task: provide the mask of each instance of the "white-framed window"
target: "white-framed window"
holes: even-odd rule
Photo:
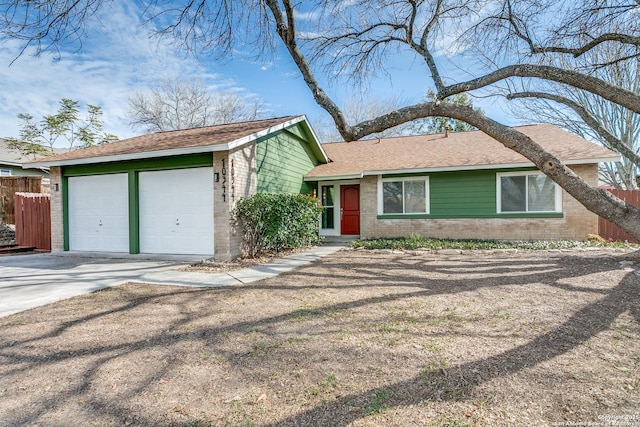
[[[12,176],[12,172],[11,169],[0,169],[0,176]]]
[[[331,230],[335,229],[335,207],[336,203],[335,186],[333,185],[321,185],[320,187],[321,199],[322,205],[324,209],[321,215],[321,229],[326,230]]]
[[[379,214],[429,214],[429,180],[425,175],[420,177],[384,178],[380,178],[378,182],[378,208]]]
[[[533,171],[528,171],[524,172],[518,172],[500,173],[496,174],[497,178],[497,213],[549,213],[562,211],[562,193],[561,188],[557,185],[548,177],[541,172]]]

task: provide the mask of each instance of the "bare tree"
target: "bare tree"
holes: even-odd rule
[[[486,116],[483,112],[446,101],[453,95],[467,93],[502,96],[511,81],[548,81],[589,92],[634,113],[640,113],[640,95],[627,88],[614,85],[590,74],[593,70],[617,63],[623,64],[638,56],[617,57],[604,64],[593,64],[587,69],[570,66],[564,67],[536,59],[563,56],[579,57],[601,45],[616,44],[634,47],[640,46],[639,2],[618,0],[538,0],[534,2],[518,2],[511,0],[354,0],[346,2],[315,0],[294,3],[289,0],[226,0],[189,2],[179,5],[151,0],[144,10],[163,27],[159,33],[170,36],[181,46],[201,54],[212,53],[223,55],[241,42],[268,52],[278,38],[294,62],[316,102],[329,113],[343,138],[349,142],[424,117],[439,116],[461,120],[477,128],[526,158],[590,210],[608,219],[640,239],[640,210],[600,189],[591,187],[561,162],[525,135]],[[318,80],[317,73],[332,76],[347,76],[357,83],[393,65],[394,54],[410,52],[425,66],[424,78],[432,81],[436,100],[408,105],[351,125],[342,110]],[[3,34],[19,38],[42,49],[58,45],[68,37],[82,38],[85,20],[106,0],[94,0],[83,2],[14,0],[3,3],[0,25]],[[464,71],[469,77],[453,79],[459,69],[448,69],[449,62],[442,55],[460,56],[477,61]],[[314,21],[300,19],[302,10],[314,11]]]
[[[391,110],[401,107],[404,101],[397,97],[384,97],[363,99],[360,97],[349,97],[344,103],[342,109],[346,117],[352,122],[357,122],[372,119],[385,112]],[[314,120],[314,129],[319,139],[323,142],[337,142],[344,141],[340,133],[331,118],[325,115]],[[384,130],[380,132],[370,134],[364,137],[368,139],[384,138],[405,135],[411,133],[414,127],[412,123],[406,123],[401,125]]]
[[[619,189],[634,189],[638,187],[636,178],[640,173],[640,115],[586,91],[576,90],[557,85],[551,88],[544,84],[541,88],[508,94],[507,99],[526,99],[526,102],[515,103],[514,108],[518,115],[526,120],[553,123],[585,138],[598,142],[602,145],[621,154],[622,158],[620,162],[602,164],[599,176],[604,183]],[[636,94],[640,94],[640,57],[631,55],[638,52],[638,47],[607,45],[593,49],[576,60],[579,66],[586,67],[590,64],[611,64],[605,67],[599,67],[592,72],[603,80],[620,87],[627,87]],[[628,61],[616,63],[615,58],[630,56]]]
[[[464,121],[443,117],[432,116],[419,119],[367,135],[362,139],[371,139],[395,137],[410,135],[443,133],[448,130],[452,132],[476,130]],[[344,103],[342,111],[349,122],[357,123],[372,119],[389,111],[400,108],[407,102],[396,96],[374,98],[368,97],[364,99],[358,98],[348,98]],[[322,142],[331,142],[344,141],[334,123],[324,117],[314,121],[316,134]],[[449,102],[459,105],[473,107],[473,103],[470,97],[465,93],[455,94]],[[428,90],[426,100],[435,100],[435,92]]]
[[[426,133],[428,134],[443,133],[447,131],[458,132],[475,130],[475,128],[464,121],[447,117],[430,116],[425,118],[414,120],[412,127],[412,132],[419,134]],[[473,107],[473,102],[467,93],[457,93],[444,101],[457,105]],[[427,101],[437,101],[437,94],[430,89],[427,94]]]
[[[139,128],[149,132],[194,128],[219,124],[253,120],[259,116],[263,104],[257,97],[243,97],[231,92],[214,93],[209,91],[200,80],[189,80],[163,79],[157,86],[145,91],[134,92],[128,99],[129,109],[132,119],[130,125],[134,128]]]

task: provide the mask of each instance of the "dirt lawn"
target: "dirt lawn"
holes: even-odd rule
[[[600,425],[640,425],[640,255],[585,252],[532,252],[449,255],[426,253],[375,253],[363,251],[342,251],[289,273],[250,285],[210,289],[127,284],[0,319],[0,426],[519,426]]]

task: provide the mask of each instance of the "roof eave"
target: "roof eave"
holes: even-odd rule
[[[311,176],[303,178],[306,181],[315,181],[338,180],[360,178],[366,176],[387,175],[396,174],[419,173],[451,172],[456,171],[486,170],[497,169],[509,169],[536,166],[531,162],[522,162],[520,163],[488,164],[476,165],[462,165],[442,167],[416,168],[410,168],[383,170],[365,170],[360,173],[354,172],[343,174]],[[566,165],[592,164],[621,161],[618,155],[617,157],[611,157],[584,159],[577,159],[562,161]]]
[[[617,155],[617,156],[606,157],[600,158],[595,158],[584,160],[584,159],[564,161],[563,163],[567,165],[583,164],[598,163],[620,162],[621,160],[621,156]]]
[[[227,143],[222,145],[213,145],[164,150],[113,155],[91,157],[76,159],[63,160],[48,162],[46,161],[29,163],[30,167],[36,168],[41,167],[66,166],[102,163],[137,160],[152,158],[178,156],[180,155],[204,153],[209,152],[230,150]]]
[[[282,130],[299,123],[304,123],[311,136],[312,141],[310,141],[313,145],[312,150],[319,154],[323,163],[328,163],[329,159],[305,115],[301,115],[278,125],[270,127],[266,129],[239,139],[228,144],[230,149],[237,148],[251,141],[256,140],[275,132]]]
[[[309,132],[312,138],[314,146],[318,152],[321,156],[322,163],[329,163],[330,160],[311,125],[306,116],[307,115],[303,115],[304,121]]]
[[[268,135],[275,132],[282,130],[298,123],[306,120],[305,116],[301,115],[289,120],[274,126],[272,126],[245,136],[232,141],[226,144],[227,149],[234,149],[242,146],[248,143]]]
[[[85,158],[54,161],[28,162],[29,168],[36,168],[56,166],[65,166],[113,162],[175,156],[210,152],[225,151],[237,148],[262,137],[278,131],[306,120],[306,116],[302,115],[273,126],[272,126],[237,139],[224,144],[215,144],[203,146],[189,147],[154,151],[150,151],[122,154],[89,157]],[[316,145],[320,144],[315,140]],[[319,147],[325,156],[324,151]]]
[[[0,165],[5,165],[13,167],[21,167],[22,165],[22,163],[15,162],[3,160],[0,160]]]
[[[363,177],[363,173],[352,173],[350,174],[344,174],[328,175],[310,176],[306,176],[302,179],[306,182],[324,181],[335,180],[341,180],[360,179]]]

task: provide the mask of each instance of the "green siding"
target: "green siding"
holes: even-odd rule
[[[299,126],[291,126],[285,130],[286,132],[290,133],[296,137],[301,140],[308,140],[309,136],[304,129]]]
[[[63,176],[71,176],[94,175],[112,173],[125,173],[133,170],[138,171],[160,170],[201,167],[213,166],[213,158],[212,153],[197,154],[137,160],[80,165],[68,166],[62,168]]]
[[[448,172],[429,175],[430,191],[430,214],[435,216],[456,217],[467,215],[482,216],[496,214],[496,171],[473,171],[471,172]]]
[[[306,133],[296,124],[290,128],[270,135],[257,141],[257,193],[310,193],[315,187],[312,183],[304,182],[304,176],[320,162],[314,153],[308,140],[302,137]]]
[[[440,219],[463,218],[562,218],[564,213],[495,213],[485,215],[475,214],[453,215],[442,215],[420,214],[386,214],[377,216],[378,219]]]
[[[400,175],[384,175],[385,178],[390,177],[429,176],[430,214],[411,214],[407,215],[391,214],[377,215],[381,219],[406,219],[429,218],[433,219],[446,218],[555,218],[562,217],[563,213],[521,213],[509,214],[497,213],[496,174],[503,172],[511,172],[529,170],[538,170],[533,168],[520,168],[516,169],[487,170],[444,172],[415,175],[406,174]]]

